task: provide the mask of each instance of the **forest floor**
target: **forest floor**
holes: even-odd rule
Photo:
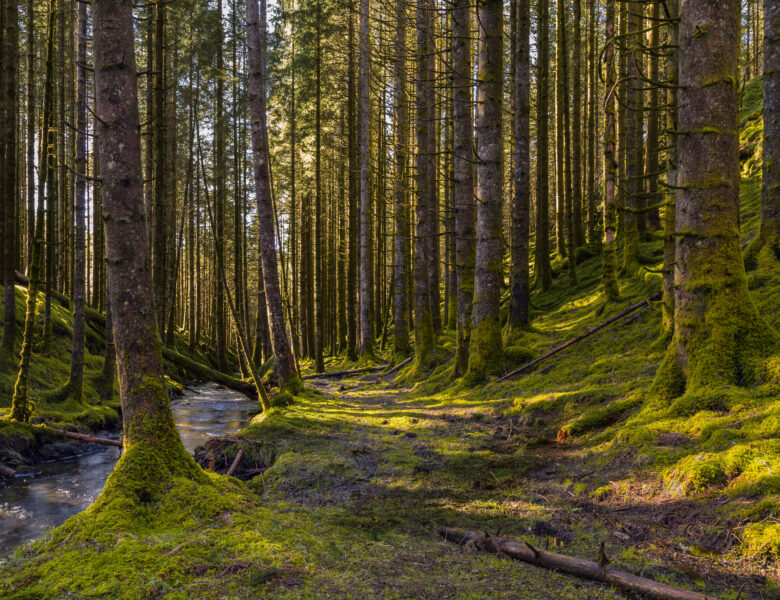
[[[438,537],[443,525],[495,533],[594,561],[602,541],[614,566],[722,599],[780,599],[780,354],[767,360],[767,381],[753,388],[714,386],[702,395],[661,404],[651,393],[652,381],[668,340],[661,338],[660,308],[653,303],[512,380],[465,388],[452,375],[453,333],[448,331],[439,338],[439,363],[431,373],[417,374],[409,365],[390,383],[371,377],[312,381],[308,392],[256,419],[239,434],[257,471],[244,481],[211,472],[200,482],[180,476],[165,482],[165,493],[152,499],[132,496],[133,481],[116,481],[110,496],[0,562],[0,598],[258,598],[603,599],[627,597],[612,588],[487,554],[469,552]],[[621,302],[605,305],[601,285],[601,259],[588,248],[578,249],[578,284],[569,285],[565,260],[556,257],[552,290],[533,293],[533,328],[505,345],[506,370],[536,357],[659,290],[662,243],[656,234],[643,237],[641,275],[621,281]],[[48,403],[45,396],[68,376],[69,311],[56,309],[54,355],[33,360],[33,388],[42,420],[90,428],[118,418],[115,400],[102,401],[93,386],[83,407]],[[757,233],[760,193],[760,86],[755,79],[745,89],[743,104],[741,238],[747,244]],[[770,257],[762,257],[747,271],[750,294],[768,324],[780,330],[780,270]],[[8,410],[14,372],[0,370],[0,417]],[[25,436],[16,424],[0,418],[0,442]],[[228,444],[216,467],[224,473],[238,450],[238,444]],[[88,383],[100,367],[99,344],[87,357]],[[341,360],[330,359],[326,370],[343,368]]]

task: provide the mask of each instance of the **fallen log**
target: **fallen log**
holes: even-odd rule
[[[332,378],[370,372],[380,371],[386,368],[387,364],[347,370],[329,372],[307,375],[302,377],[303,380],[307,380],[325,378]]]
[[[559,571],[596,581],[607,583],[628,591],[640,593],[658,600],[716,600],[712,597],[692,591],[679,589],[672,586],[609,567],[608,562],[603,566],[595,562],[568,556],[539,549],[526,542],[522,544],[512,540],[456,528],[444,528],[439,531],[441,536],[468,549],[489,552],[545,568]]]
[[[14,478],[16,473],[15,470],[11,468],[4,465],[0,465],[0,474],[6,477],[10,478]]]
[[[576,343],[586,338],[611,324],[625,316],[641,308],[650,304],[650,302],[657,300],[661,297],[661,292],[657,292],[649,297],[637,303],[630,306],[603,322],[589,329],[585,332],[556,347],[539,357],[500,377],[496,382],[501,382],[531,368]]]
[[[123,442],[120,440],[96,437],[69,431],[50,428],[49,429],[54,432],[69,438],[85,442],[95,443],[123,448]]]
[[[163,347],[163,357],[169,361],[197,376],[204,379],[213,381],[225,387],[238,392],[252,399],[257,399],[257,392],[253,384],[220,372],[180,354],[167,347]]]
[[[381,374],[379,378],[384,378],[396,372],[412,361],[415,355],[411,355],[396,365],[388,371]]]

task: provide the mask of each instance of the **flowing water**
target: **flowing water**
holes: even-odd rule
[[[31,471],[36,475],[17,477],[11,481],[0,477],[0,556],[5,555],[19,545],[42,536],[47,528],[59,526],[69,517],[87,508],[99,494],[120,455],[120,448],[106,446],[93,453],[68,459],[36,465]],[[233,391],[211,384],[206,384],[193,389],[172,402],[174,416],[184,445],[190,453],[211,435],[221,435],[234,432],[247,424],[251,416],[258,408],[258,404]]]

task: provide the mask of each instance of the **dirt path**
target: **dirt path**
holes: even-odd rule
[[[609,468],[594,474],[576,446],[531,444],[524,427],[477,404],[449,402],[439,398],[414,397],[406,391],[358,380],[334,381],[316,380],[309,382],[325,396],[289,409],[284,418],[291,426],[282,428],[277,439],[281,447],[279,460],[265,475],[264,498],[300,504],[317,514],[326,512],[333,523],[346,528],[345,535],[363,535],[390,548],[381,560],[367,549],[361,561],[374,573],[365,582],[377,590],[377,597],[422,598],[624,598],[620,592],[581,580],[493,557],[470,554],[438,539],[436,532],[443,525],[481,530],[521,539],[567,554],[595,559],[599,544],[605,540],[613,566],[725,598],[746,580],[735,568],[727,568],[709,555],[693,559],[685,551],[685,522],[700,522],[690,504],[618,507],[577,493],[576,482],[586,477],[609,477]]]

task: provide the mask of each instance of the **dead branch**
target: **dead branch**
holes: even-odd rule
[[[455,528],[444,528],[439,531],[440,535],[446,539],[472,550],[478,550],[504,556],[544,568],[556,570],[580,577],[613,585],[622,589],[643,594],[658,600],[715,600],[714,598],[700,593],[684,590],[662,583],[609,567],[606,559],[603,566],[595,562],[546,551],[535,547],[528,543],[522,544],[508,539]]]
[[[543,355],[500,377],[496,382],[501,382],[529,369],[534,366],[558,353],[568,347],[584,339],[629,314],[647,305],[651,302],[657,300],[661,297],[661,292],[657,292],[649,297],[637,303],[630,306],[603,322],[589,329],[585,332],[576,337],[571,339],[564,343],[549,351]]]

